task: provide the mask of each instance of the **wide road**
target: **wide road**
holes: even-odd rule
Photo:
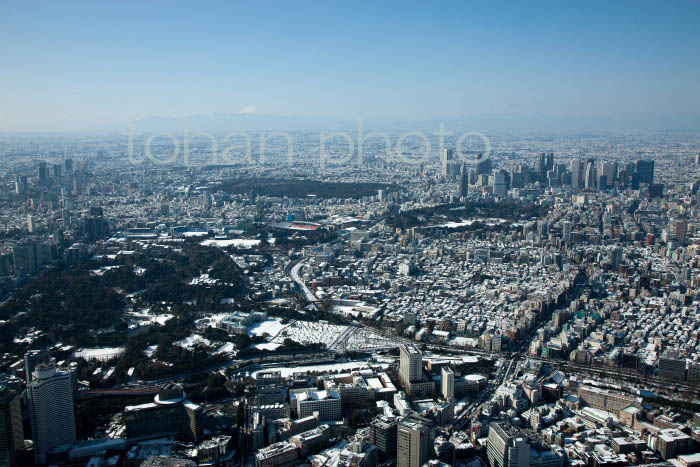
[[[304,294],[307,301],[311,303],[318,302],[318,298],[315,295],[306,285],[299,275],[299,271],[304,264],[303,260],[295,264],[290,270],[290,276],[295,283],[297,284]]]

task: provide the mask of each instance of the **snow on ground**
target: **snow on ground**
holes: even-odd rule
[[[146,308],[140,310],[128,312],[127,313],[131,319],[131,323],[129,325],[129,329],[132,329],[156,323],[157,324],[162,325],[175,316],[171,314],[164,314],[156,315],[151,313],[150,308]]]
[[[107,360],[111,358],[115,357],[123,353],[125,349],[124,347],[103,347],[105,348],[81,349],[74,353],[74,358],[83,358],[87,360],[95,359],[98,360]]]
[[[478,339],[465,337],[454,337],[448,342],[452,345],[462,347],[478,347]]]
[[[231,353],[235,353],[235,347],[233,343],[226,343],[214,352],[214,354]]]
[[[196,345],[201,344],[206,346],[210,346],[211,342],[207,339],[197,334],[192,334],[192,335],[180,341],[173,343],[176,345],[184,348],[189,350],[193,349]]]
[[[106,272],[110,270],[117,269],[121,267],[121,265],[114,265],[112,266],[103,266],[98,269],[94,270],[91,270],[90,273],[92,275],[101,276]]]
[[[277,336],[279,332],[288,325],[282,324],[282,323],[280,318],[273,318],[275,319],[270,319],[253,324],[248,330],[248,334],[251,336],[261,336],[266,333],[271,337]]]
[[[356,362],[351,362],[305,366],[298,366],[290,368],[286,367],[268,367],[263,370],[259,370],[252,373],[253,378],[260,371],[280,371],[283,378],[284,377],[291,377],[294,373],[317,372],[331,372],[336,371],[340,372],[358,369],[365,369],[369,367],[367,361],[354,361]]]
[[[151,357],[152,357],[157,350],[158,346],[157,344],[155,345],[151,345],[147,347],[144,351],[145,355],[150,358]]]
[[[210,327],[216,327],[217,323],[218,323],[223,319],[231,313],[219,313],[217,314],[213,314],[201,319],[196,320],[195,323],[197,328]]]
[[[476,222],[480,222],[490,226],[506,223],[509,222],[504,219],[496,218],[476,218],[474,219],[468,219],[470,220],[461,219],[461,222],[449,222],[442,224],[438,225],[438,227],[456,228],[466,226],[470,226]]]
[[[349,305],[351,306],[343,305],[333,305],[330,310],[331,313],[340,314],[347,316],[357,317],[360,312],[357,310],[355,305]]]
[[[247,248],[259,245],[261,240],[251,239],[224,239],[220,240],[214,239],[209,239],[200,243],[201,245],[206,246],[211,246],[226,247],[230,246]]]
[[[261,343],[255,344],[251,347],[262,350],[274,350],[281,346],[281,344],[279,344],[271,342],[264,342],[266,343]]]
[[[215,284],[220,281],[218,279],[210,278],[208,273],[204,273],[198,277],[197,277],[190,280],[190,285],[209,284]]]
[[[270,342],[282,344],[285,338],[289,338],[301,344],[322,343],[329,347],[348,329],[349,326],[335,325],[324,322],[317,322],[297,321],[283,330]]]
[[[183,232],[180,234],[184,237],[201,237],[206,236],[208,235],[208,231],[186,231],[188,232]]]

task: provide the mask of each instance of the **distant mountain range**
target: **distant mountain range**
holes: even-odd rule
[[[656,114],[652,115],[624,115],[597,117],[564,117],[540,115],[505,115],[467,116],[455,118],[416,120],[382,119],[362,119],[364,131],[438,131],[441,122],[448,131],[468,131],[513,133],[524,132],[555,132],[656,130],[700,130],[700,115],[672,116]],[[282,116],[245,113],[240,114],[194,115],[183,118],[165,117],[150,117],[130,122],[133,129],[141,131],[159,131],[182,132],[186,121],[189,131],[207,131],[215,133],[237,131],[302,131],[306,130],[345,131],[355,131],[358,126],[358,119],[327,118],[302,116]],[[124,124],[116,130],[124,131],[129,124]]]
[[[366,134],[372,131],[400,132],[415,131],[430,133],[438,131],[441,123],[449,133],[475,132],[509,134],[528,134],[605,132],[666,131],[700,131],[700,114],[672,115],[660,114],[628,114],[602,117],[570,116],[563,117],[537,114],[465,116],[455,118],[415,120],[401,119],[362,119],[363,130]],[[252,113],[229,113],[225,114],[202,114],[183,117],[169,117],[153,116],[129,122],[95,123],[83,122],[64,122],[51,132],[98,134],[115,133],[125,134],[129,127],[142,133],[167,132],[182,134],[186,122],[189,134],[197,132],[211,132],[217,134],[240,131],[248,132],[271,131],[338,131],[355,132],[358,127],[359,118],[331,118],[291,115],[287,116]],[[0,133],[24,133],[29,131],[16,130],[0,121]],[[34,133],[43,133],[40,128]]]

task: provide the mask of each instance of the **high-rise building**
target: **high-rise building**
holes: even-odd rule
[[[646,183],[650,184],[654,183],[654,168],[655,162],[652,160],[638,160],[636,164],[636,172],[639,176],[639,183]]]
[[[68,174],[72,173],[73,169],[73,160],[71,159],[65,159],[64,162],[65,172]]]
[[[38,263],[37,250],[35,242],[25,242],[27,243],[18,244],[13,246],[13,257],[15,274],[23,273],[26,274],[33,274],[37,272],[38,268]]]
[[[615,182],[617,175],[617,163],[613,162],[606,162],[602,164],[601,171],[602,175],[605,175],[607,182],[608,186],[613,186]]]
[[[407,418],[398,423],[397,429],[397,467],[419,467],[426,463],[431,457],[432,439],[432,429],[427,423],[411,418]]]
[[[507,172],[503,170],[500,170],[493,174],[493,195],[496,196],[503,197],[507,195],[508,187],[508,176]]]
[[[397,429],[398,421],[396,417],[379,416],[374,418],[370,424],[369,433],[370,442],[376,446],[383,458],[395,458],[397,447]]]
[[[569,243],[571,241],[572,223],[568,221],[564,221],[562,227],[562,240],[565,242]]]
[[[28,186],[27,177],[25,176],[17,175],[15,178],[15,190],[17,194],[22,194],[26,193]]]
[[[554,152],[549,152],[551,153],[547,153],[546,160],[546,169],[548,172],[554,170]]]
[[[538,166],[538,173],[539,181],[543,184],[546,180],[547,166],[546,152],[545,154],[544,152],[539,155]]]
[[[519,431],[507,423],[491,423],[489,430],[487,449],[487,457],[491,467],[529,467],[530,461],[530,445],[526,437]]]
[[[476,164],[476,176],[483,175],[489,175],[492,171],[492,162],[490,157],[483,158],[482,154],[479,154]]]
[[[29,233],[34,233],[36,230],[35,220],[33,216],[30,213],[28,216],[27,224],[27,228]]]
[[[48,182],[48,169],[47,164],[45,161],[41,161],[40,163],[39,161],[39,169],[38,173],[39,177],[39,182],[40,186],[46,186]]]
[[[26,385],[32,382],[34,371],[39,364],[48,364],[51,362],[51,358],[50,353],[48,349],[42,349],[40,350],[30,350],[26,352],[24,358],[25,379]]]
[[[623,259],[623,251],[622,247],[618,246],[616,246],[611,250],[610,257],[612,267],[616,270],[617,270]]]
[[[430,378],[424,378],[422,367],[422,353],[412,345],[408,344],[400,347],[400,360],[399,377],[401,384],[408,395],[412,397],[429,397],[435,388],[435,382]]]
[[[682,244],[686,242],[687,228],[687,222],[682,219],[676,219],[670,222],[670,227],[671,233],[677,241]]]
[[[570,172],[571,170],[571,184],[572,188],[577,189],[583,188],[584,184],[584,165],[583,161],[577,159],[571,160]]]
[[[658,372],[659,376],[671,379],[682,381],[686,379],[686,363],[685,359],[680,357],[677,351],[667,351],[664,355],[659,358],[658,365]]]
[[[27,395],[29,404],[31,425],[34,439],[34,445],[35,461],[41,464],[45,464],[48,451],[61,444],[72,443],[76,441],[76,433],[73,400],[73,387],[71,373],[56,370],[55,364],[49,364],[39,364],[34,371],[34,377],[27,387]]]
[[[441,154],[442,174],[443,178],[447,179],[449,176],[449,167],[452,160],[452,151],[449,149],[443,149]]]
[[[5,467],[13,467],[22,465],[22,453],[24,446],[22,416],[20,396],[5,386],[0,383],[0,466]]]
[[[454,373],[452,369],[446,366],[441,368],[441,393],[443,397],[449,401],[452,401],[454,398],[454,390],[455,384],[454,377]]]
[[[468,196],[468,188],[469,184],[468,175],[468,171],[466,165],[467,164],[463,164],[461,170],[459,181],[459,196],[463,198]]]
[[[593,159],[589,159],[586,163],[585,167],[584,176],[584,188],[591,190],[595,188],[596,174],[595,163]]]
[[[400,377],[404,385],[415,382],[419,382],[422,381],[422,354],[415,346],[408,344],[400,347]]]

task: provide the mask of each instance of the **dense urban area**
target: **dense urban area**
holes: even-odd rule
[[[0,466],[316,466],[623,467],[627,466],[700,467],[700,137],[690,132],[609,133],[539,136],[435,134],[433,128],[428,137],[372,136],[352,147],[342,138],[320,139],[309,131],[253,136],[253,146],[238,145],[218,151],[208,138],[177,139],[160,136],[1,135],[0,144]]]

